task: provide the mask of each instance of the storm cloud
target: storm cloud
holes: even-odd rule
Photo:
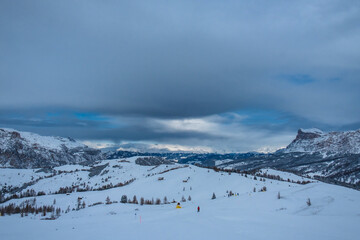
[[[360,1],[184,1],[178,2],[154,1],[10,1],[0,1],[0,126],[35,131],[44,134],[65,134],[85,140],[144,141],[178,144],[202,145],[239,151],[255,150],[264,147],[280,147],[289,142],[299,127],[318,127],[327,130],[347,130],[359,126],[360,120],[360,43]]]

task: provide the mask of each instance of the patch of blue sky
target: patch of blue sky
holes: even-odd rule
[[[255,109],[243,109],[245,110],[240,110],[233,113],[235,113],[239,115],[244,117],[240,120],[242,124],[250,125],[265,124],[285,124],[289,122],[289,118],[287,114],[273,110]]]
[[[98,126],[102,128],[116,128],[122,125],[122,124],[118,122],[115,125],[115,123],[110,117],[102,115],[96,113],[88,112],[76,112],[72,114],[79,120],[82,121],[87,121],[96,122],[100,124]]]

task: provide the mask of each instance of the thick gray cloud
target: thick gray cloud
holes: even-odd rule
[[[141,140],[158,139],[159,135],[174,135],[174,133],[159,133],[147,124],[147,119],[169,119],[204,118],[227,112],[232,112],[244,109],[264,109],[283,113],[296,119],[280,126],[285,128],[310,122],[333,129],[338,129],[344,126],[357,126],[360,121],[360,109],[356,103],[360,102],[360,27],[360,1],[183,1],[179,2],[157,1],[0,1],[0,111],[15,111],[21,114],[41,108],[43,113],[55,109],[66,109],[79,112],[91,112],[116,118],[124,115],[145,123],[132,125],[115,132],[117,137]],[[92,138],[96,136],[114,138],[94,130],[78,136]],[[2,125],[8,126],[15,119],[3,117]],[[35,126],[30,122],[17,125]],[[75,124],[65,120],[61,124]]]

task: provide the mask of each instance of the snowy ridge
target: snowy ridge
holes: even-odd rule
[[[305,133],[314,133],[321,134],[324,132],[320,130],[319,129],[315,128],[306,129],[300,128],[301,131]]]
[[[40,146],[43,148],[50,150],[62,150],[64,146],[68,148],[86,147],[86,145],[82,144],[71,138],[67,138],[50,136],[41,136],[35,133],[19,131],[17,131],[13,129],[3,128],[2,130],[6,131],[9,135],[14,132],[15,132],[19,133],[19,137],[23,139],[24,141],[30,145],[36,146]],[[6,146],[8,139],[4,137],[0,138],[0,146]]]

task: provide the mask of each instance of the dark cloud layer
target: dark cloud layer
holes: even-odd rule
[[[23,126],[47,129],[75,128],[75,137],[145,140],[172,139],[211,138],[211,134],[188,132],[166,133],[149,124],[147,119],[175,119],[200,118],[247,109],[256,109],[284,113],[290,120],[278,126],[291,131],[303,125],[316,125],[331,130],[342,129],[360,125],[360,109],[357,105],[360,100],[360,27],[360,5],[359,1],[187,1],[175,2],[159,1],[0,1],[0,109],[2,113],[1,124],[5,126]],[[89,118],[82,126],[69,117],[52,122],[44,114],[64,109],[70,112],[89,112],[115,119],[122,117],[131,118],[138,123],[120,127],[116,124]],[[276,129],[270,123],[259,129]],[[23,117],[14,118],[12,110]],[[29,118],[36,118],[41,121],[34,121]],[[112,125],[113,131],[106,128]]]

